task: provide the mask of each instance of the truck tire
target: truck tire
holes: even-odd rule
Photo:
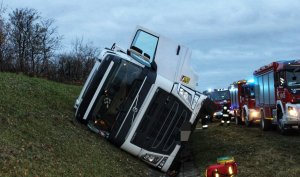
[[[261,117],[260,126],[263,131],[267,131],[270,130],[271,126],[272,125],[270,120],[265,119],[264,113],[265,112],[261,111]]]

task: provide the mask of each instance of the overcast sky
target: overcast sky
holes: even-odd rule
[[[136,25],[141,25],[185,45],[193,50],[192,58],[193,68],[199,75],[199,90],[203,91],[209,88],[227,88],[230,83],[242,79],[250,79],[254,70],[273,61],[278,60],[300,59],[300,0],[294,0],[188,0],[184,1],[168,0],[151,1],[137,0],[116,1],[112,0],[41,0],[3,0],[3,4],[7,7],[8,13],[17,8],[33,8],[40,12],[42,17],[48,19],[54,19],[60,35],[64,36],[63,43],[67,49],[76,38],[83,37],[85,41],[92,41],[94,45],[100,48],[109,47],[115,42],[126,49]]]

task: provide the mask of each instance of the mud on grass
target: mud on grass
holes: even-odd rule
[[[198,166],[201,173],[204,177],[205,168],[211,164],[215,164],[218,157],[227,156],[233,156],[238,164],[238,176],[243,177],[296,177],[300,176],[300,132],[296,131],[287,136],[280,135],[278,132],[274,131],[265,132],[260,130],[258,126],[249,127],[249,128],[242,125],[219,126],[219,123],[216,122],[209,125],[209,128],[205,130],[196,130],[192,136],[193,152],[195,156],[197,166]]]

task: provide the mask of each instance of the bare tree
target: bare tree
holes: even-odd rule
[[[1,2],[0,7],[0,71],[13,71],[13,65],[12,48],[9,43],[9,39],[8,41],[9,35],[8,37],[9,26],[3,16],[6,9],[3,6]]]
[[[75,61],[74,62],[74,68],[75,78],[78,80],[82,80],[85,74],[85,65],[86,61],[93,59],[94,52],[93,54],[89,53],[96,48],[90,46],[92,46],[93,45],[85,44],[84,46],[83,42],[83,38],[79,39],[80,38],[76,38],[74,43],[73,44],[73,57]]]
[[[25,9],[17,9],[12,12],[12,14],[9,14],[11,27],[10,38],[11,41],[14,46],[16,55],[17,65],[18,71],[24,72],[28,72],[29,70],[29,63],[30,53],[32,58],[32,54],[30,51],[30,47],[32,50],[32,46],[31,44],[33,36],[33,31],[34,21],[35,21],[40,18],[36,10],[27,8]]]
[[[49,65],[50,59],[55,56],[55,55],[54,51],[58,49],[60,47],[60,43],[62,39],[62,36],[58,35],[56,27],[52,27],[55,20],[49,19],[47,20],[42,21],[42,30],[40,31],[41,37],[41,68],[38,72],[42,74],[48,73],[49,67],[48,69]]]
[[[2,18],[2,12],[0,7],[0,71],[8,71],[21,72],[49,78],[50,79],[63,82],[74,83],[82,83],[88,75],[100,53],[99,49],[93,46],[91,42],[84,43],[83,38],[79,39],[77,38],[73,44],[73,48],[70,52],[57,55],[56,51],[60,46],[62,38],[57,32],[57,28],[53,26],[55,20],[49,19],[43,19],[36,10],[27,8],[17,9],[10,13],[7,22]]]
[[[71,52],[70,53],[66,53],[59,55],[59,58],[57,63],[58,67],[59,79],[57,79],[61,81],[63,80],[69,82],[77,82],[81,83],[85,80],[93,66],[95,61],[99,56],[100,52],[99,49],[93,46],[92,43],[88,43],[84,44],[82,38],[80,39],[77,38],[73,44],[73,48]]]
[[[55,50],[59,45],[61,38],[56,31],[56,27],[52,27],[53,23],[53,20],[44,20],[39,14],[36,10],[32,9],[25,8],[23,9],[17,9],[12,12],[9,16],[10,17],[9,21],[11,26],[10,38],[11,42],[15,49],[16,56],[17,66],[18,71],[28,73],[40,75],[41,74],[47,75],[48,65],[49,61],[53,55]]]
[[[76,61],[75,71],[77,79],[81,81],[84,80],[90,71],[94,63],[95,59],[97,59],[100,54],[100,52],[98,48],[94,47],[92,42],[88,42],[85,44],[83,44],[83,38],[79,39],[80,38],[76,38],[75,43],[74,41],[73,48],[74,58]]]

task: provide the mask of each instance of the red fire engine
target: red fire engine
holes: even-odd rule
[[[273,62],[254,71],[255,83],[256,83],[255,92],[256,106],[260,108],[261,126],[262,130],[269,130],[273,125],[277,125],[281,133],[284,133],[288,130],[295,128],[299,129],[300,121],[300,61],[293,60],[291,61],[283,61]]]
[[[221,119],[222,117],[222,110],[224,105],[228,105],[230,108],[231,102],[230,97],[229,90],[225,89],[216,89],[212,90],[204,91],[203,93],[206,95],[215,103],[216,107],[216,111],[213,115],[214,118]]]
[[[255,108],[255,99],[254,84],[254,80],[247,80],[249,81],[244,80],[240,80],[236,82],[235,82],[229,86],[230,95],[231,101],[231,106],[230,108],[233,115],[235,119],[235,123],[238,124],[245,123],[246,126],[250,126],[253,123],[258,123],[260,120],[259,109]]]

